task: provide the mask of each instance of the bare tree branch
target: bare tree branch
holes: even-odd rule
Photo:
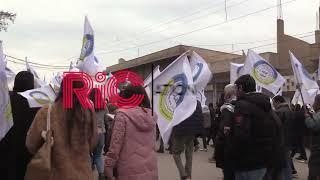
[[[14,23],[16,17],[16,13],[12,13],[7,11],[0,11],[0,31],[7,31],[7,30],[9,23],[8,21],[11,21],[11,23]]]

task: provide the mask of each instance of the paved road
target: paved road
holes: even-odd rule
[[[209,163],[208,164],[208,159],[212,154],[213,150],[211,147],[208,152],[204,152],[200,151],[194,153],[193,162],[193,180],[222,180],[223,178],[221,171],[221,170],[215,167],[215,164]],[[158,154],[159,180],[179,180],[178,172],[173,160],[172,155],[166,153],[164,154]],[[295,162],[295,166],[298,172],[298,176],[294,176],[296,177],[293,179],[300,180],[307,180],[308,169],[306,163]],[[183,154],[182,157],[184,157]]]
[[[194,153],[193,164],[193,179],[196,180],[217,180],[224,179],[222,175],[221,170],[215,167],[215,164],[209,163],[208,164],[208,159],[212,153],[213,149],[211,149],[207,152],[203,152],[199,151]],[[173,159],[171,155],[167,153],[168,154],[158,154],[159,176],[159,180],[179,180],[178,175],[177,169],[174,163]],[[295,166],[298,172],[298,176],[294,176],[296,177],[293,179],[302,180],[307,180],[308,169],[306,163],[295,162]]]

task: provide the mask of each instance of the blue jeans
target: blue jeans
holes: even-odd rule
[[[267,170],[266,168],[262,168],[262,169],[253,170],[249,171],[237,172],[235,172],[235,180],[263,180],[263,179],[265,175]]]
[[[102,153],[104,146],[105,141],[105,137],[104,133],[99,133],[98,135],[97,144],[94,150],[93,151],[93,165],[95,165],[99,174],[104,174],[104,162],[102,157]]]
[[[283,173],[284,171],[285,180],[292,180],[292,172],[293,170],[291,166],[292,160],[291,156],[291,152],[288,152],[286,159],[286,168],[284,168]]]

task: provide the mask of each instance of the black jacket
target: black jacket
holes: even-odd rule
[[[231,135],[231,145],[230,158],[232,159],[233,165],[232,165],[235,171],[245,171],[257,169],[270,167],[272,163],[273,148],[274,144],[274,139],[276,135],[275,128],[275,124],[273,119],[271,106],[269,97],[260,93],[248,93],[238,99],[235,104],[235,111],[233,119],[233,125]]]
[[[285,145],[288,150],[291,150],[294,143],[296,134],[294,124],[295,118],[295,114],[294,112],[290,110],[289,105],[286,103],[282,103],[284,104],[280,104],[276,109],[276,112],[282,122],[283,126],[284,139]]]
[[[234,109],[234,102],[230,102],[232,103],[226,103],[220,108],[221,114],[221,119],[215,140],[215,153],[216,166],[223,169],[226,168],[230,168],[232,162],[230,160],[228,156],[230,148],[230,136],[232,124]]]
[[[203,132],[203,118],[201,104],[198,100],[195,112],[188,118],[176,126],[174,127],[173,132],[175,136],[185,136],[202,134]]]
[[[0,179],[7,180],[23,180],[27,165],[32,157],[28,151],[25,145],[26,136],[30,126],[38,109],[39,108],[29,108],[29,104],[25,98],[18,94],[19,93],[33,88],[33,74],[24,71],[17,74],[14,85],[13,92],[10,93],[10,99],[12,108],[13,122],[14,122],[13,126],[6,135],[0,142]]]

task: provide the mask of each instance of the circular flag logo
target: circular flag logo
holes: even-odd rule
[[[89,34],[85,34],[83,38],[83,42],[80,58],[81,61],[85,60],[83,59],[85,58],[92,53],[94,44],[94,36]]]
[[[51,100],[49,96],[43,92],[39,91],[33,91],[29,93],[29,96],[33,98],[36,102],[43,105],[46,104],[51,103]]]
[[[254,64],[253,72],[254,78],[258,81],[263,84],[268,85],[272,83],[276,80],[278,75],[276,70],[269,64],[266,62],[262,60],[260,60]]]
[[[185,74],[179,74],[175,76],[174,75],[173,79],[169,80],[167,84],[164,87],[163,91],[160,93],[159,110],[161,114],[166,120],[171,121],[173,118],[174,112],[176,108],[180,105],[184,98],[188,88],[188,83],[187,78]]]
[[[196,81],[198,78],[203,68],[203,64],[201,63],[197,63],[194,68],[193,71],[193,75],[192,73],[193,79],[193,81]]]
[[[243,68],[243,66],[241,66],[237,68],[237,72],[235,73],[237,73],[237,77],[240,77],[240,73]]]

